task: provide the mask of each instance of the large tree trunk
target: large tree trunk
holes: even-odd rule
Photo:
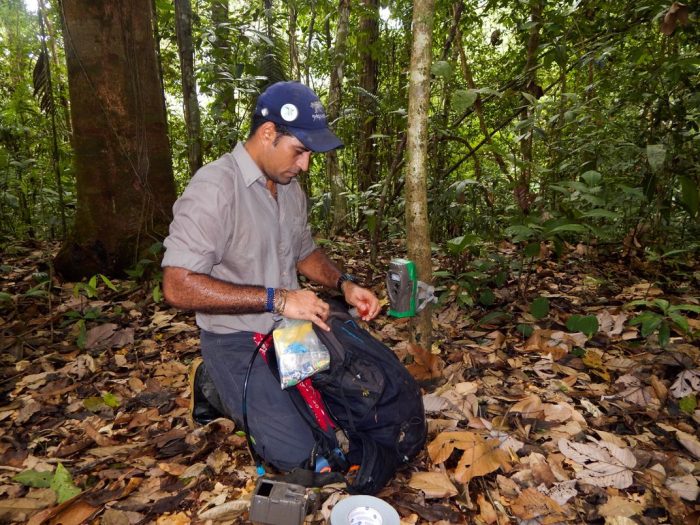
[[[62,7],[73,133],[74,160],[77,183],[77,207],[73,238],[63,246],[55,262],[56,268],[64,277],[74,280],[97,273],[118,275],[137,262],[141,253],[166,233],[176,195],[167,136],[167,124],[153,38],[151,3],[128,1],[63,0]]]
[[[333,51],[330,81],[328,112],[328,121],[332,123],[336,121],[340,114],[340,107],[342,95],[342,86],[344,74],[345,57],[347,50],[347,42],[350,8],[350,0],[339,0],[335,47]],[[339,165],[337,153],[335,150],[328,153],[326,166],[328,179],[330,183],[330,187],[332,203],[332,216],[331,233],[336,234],[346,226],[348,213],[347,200],[344,194],[345,188],[344,180]]]
[[[407,144],[408,164],[407,162],[405,202],[408,257],[416,263],[419,280],[428,283],[432,282],[432,271],[427,196],[427,149],[432,33],[434,13],[434,0],[414,0],[413,13],[413,32],[409,87]],[[429,305],[412,322],[412,340],[429,350],[431,346],[432,329],[431,309]]]
[[[377,122],[376,115],[377,106],[376,102],[378,73],[378,61],[374,49],[379,37],[379,0],[362,0],[362,16],[360,22],[359,48],[360,74],[359,80],[360,94],[360,127],[357,140],[358,144],[358,171],[357,178],[359,191],[364,191],[375,182],[377,171],[376,161],[377,157],[372,136],[376,131]]]
[[[192,12],[190,0],[174,0],[176,16],[176,34],[180,63],[182,82],[183,104],[185,122],[186,126],[188,147],[188,161],[191,177],[202,166],[201,124],[194,70],[194,52],[192,36]]]

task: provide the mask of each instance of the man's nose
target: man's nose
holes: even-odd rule
[[[310,161],[311,151],[307,151],[301,154],[300,154],[297,160],[297,164],[300,169],[305,172],[308,171]]]

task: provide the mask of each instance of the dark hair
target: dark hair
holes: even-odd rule
[[[252,118],[251,126],[250,131],[248,136],[249,140],[253,136],[260,126],[266,122],[273,122],[268,119],[258,114],[254,114]],[[282,136],[294,136],[285,125],[274,123],[276,132],[275,143],[276,144]]]

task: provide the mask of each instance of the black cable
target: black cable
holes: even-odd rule
[[[244,430],[250,454],[256,466],[257,475],[261,476],[265,474],[264,468],[262,465],[262,460],[259,455],[255,452],[248,424],[247,415],[247,395],[248,383],[254,362],[263,344],[269,339],[273,332],[271,331],[265,335],[255,349],[248,366],[244,380],[242,402],[242,413]]]

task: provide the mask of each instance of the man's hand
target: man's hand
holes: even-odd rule
[[[329,314],[329,305],[318,297],[313,291],[307,290],[288,290],[283,316],[293,319],[310,321],[325,331],[330,331],[330,327],[325,323]]]
[[[347,303],[356,308],[361,319],[365,321],[369,321],[377,316],[380,310],[379,300],[373,292],[347,280],[342,286],[344,297]]]

